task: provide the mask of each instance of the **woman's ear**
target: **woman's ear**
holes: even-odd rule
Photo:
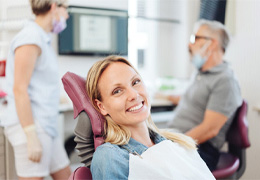
[[[57,4],[56,3],[52,3],[51,6],[51,10],[56,10],[57,6]]]
[[[56,15],[57,5],[56,3],[52,3],[51,6],[50,10],[48,11],[50,12],[54,15]]]
[[[104,114],[104,116],[108,114],[108,112],[107,112],[105,107],[104,106],[102,102],[97,99],[95,99],[95,102],[100,111],[103,116]]]

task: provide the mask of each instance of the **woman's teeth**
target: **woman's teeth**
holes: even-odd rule
[[[130,109],[128,110],[131,112],[139,109],[142,108],[143,104],[141,102],[141,104]]]

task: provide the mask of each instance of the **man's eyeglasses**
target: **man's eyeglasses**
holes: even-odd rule
[[[197,39],[202,39],[211,40],[214,38],[203,36],[199,36],[192,34],[194,35],[191,35],[190,40],[191,45],[192,44],[196,44],[195,43]]]

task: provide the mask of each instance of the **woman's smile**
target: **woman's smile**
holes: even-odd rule
[[[140,112],[142,109],[144,105],[144,101],[142,101],[139,105],[135,105],[127,109],[127,112]]]

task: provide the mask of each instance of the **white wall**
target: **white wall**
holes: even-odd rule
[[[247,151],[247,164],[246,171],[242,179],[260,179],[259,163],[260,161],[260,143],[259,138],[260,118],[256,111],[252,110],[256,104],[260,103],[260,70],[259,72],[260,64],[260,53],[259,49],[260,35],[260,23],[259,19],[260,15],[260,1],[256,0],[237,0],[235,4],[235,13],[234,24],[233,41],[229,49],[228,53],[226,57],[232,64],[232,66],[239,80],[241,85],[242,95],[248,102],[249,106],[248,112],[249,128],[249,135],[251,143],[251,147]]]
[[[194,22],[198,20],[199,6],[199,0],[190,0],[182,1],[178,0],[173,3],[170,10],[175,13],[172,13],[174,17],[176,17],[180,20],[180,24],[176,24],[171,30],[166,24],[161,29],[160,36],[162,43],[160,44],[166,44],[158,50],[158,55],[157,57],[159,60],[156,67],[159,69],[159,76],[171,76],[179,78],[189,78],[191,69],[189,58],[188,48],[189,38],[192,31],[193,26]],[[169,36],[169,30],[173,31],[172,32],[171,36]],[[171,42],[171,45],[167,44],[168,41]],[[163,8],[166,8],[167,5],[163,6]],[[165,11],[162,8],[161,11]]]
[[[105,8],[116,9],[120,9],[127,10],[128,8],[128,0],[69,0],[69,4],[72,5],[84,6],[93,7]]]

